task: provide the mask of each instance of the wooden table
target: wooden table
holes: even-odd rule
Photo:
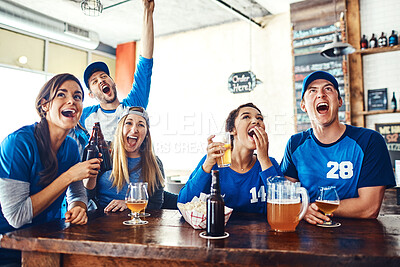
[[[229,238],[221,240],[207,240],[199,237],[200,230],[195,230],[185,222],[178,211],[171,210],[151,211],[152,216],[145,219],[150,223],[140,226],[126,226],[121,223],[129,217],[125,212],[92,218],[86,226],[70,226],[62,220],[9,233],[1,238],[1,247],[22,250],[23,265],[29,266],[132,266],[133,262],[145,266],[208,266],[239,265],[256,266],[260,265],[285,266],[358,266],[362,265],[375,266],[400,266],[400,215],[389,215],[381,216],[376,220],[361,220],[336,218],[343,226],[336,228],[320,228],[301,221],[294,233],[273,233],[262,214],[232,214],[225,230],[230,234]]]

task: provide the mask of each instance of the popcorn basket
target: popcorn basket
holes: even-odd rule
[[[185,220],[195,229],[206,229],[206,199],[209,196],[201,192],[200,197],[195,196],[191,202],[184,203],[178,203],[177,206]],[[233,209],[226,206],[224,210],[225,216],[225,225],[226,225],[232,213]]]

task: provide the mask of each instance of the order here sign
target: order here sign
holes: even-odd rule
[[[388,148],[392,163],[392,166],[394,166],[394,160],[399,160],[400,158],[400,123],[386,123],[382,124],[375,124],[376,131],[378,131],[384,138],[386,142]]]
[[[228,80],[228,88],[230,92],[235,94],[238,93],[250,92],[255,89],[256,83],[256,76],[250,71],[245,72],[232,73]]]

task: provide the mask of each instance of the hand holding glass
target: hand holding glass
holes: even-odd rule
[[[217,158],[217,164],[219,168],[225,167],[229,167],[231,164],[231,142],[230,133],[228,132],[225,132],[216,134],[215,135],[214,139],[213,137],[213,142],[220,142],[225,144],[223,146],[227,149],[224,151],[224,155],[219,158]]]
[[[315,202],[319,209],[320,210],[327,216],[331,216],[333,212],[337,209],[340,203],[339,197],[337,193],[336,188],[335,186],[327,186],[325,187],[319,187],[319,194]],[[317,224],[317,226],[326,227],[337,227],[341,225],[340,223],[332,221],[326,221],[325,220],[323,224]]]
[[[131,183],[128,185],[128,189],[126,194],[125,201],[126,204],[133,214],[133,215],[132,219],[128,221],[124,221],[123,224],[128,225],[140,225],[149,223],[146,221],[142,221],[139,216],[139,212],[144,209],[147,205],[148,201],[147,187],[144,182],[140,182],[136,183]]]

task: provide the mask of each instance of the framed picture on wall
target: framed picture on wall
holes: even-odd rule
[[[395,160],[400,160],[400,122],[396,122],[398,123],[381,123],[375,124],[375,127],[376,131],[380,133],[384,138],[390,155],[391,161],[393,168],[395,165]]]
[[[369,89],[368,92],[368,111],[375,110],[385,110],[388,108],[387,89],[388,88],[382,88],[380,89]]]

